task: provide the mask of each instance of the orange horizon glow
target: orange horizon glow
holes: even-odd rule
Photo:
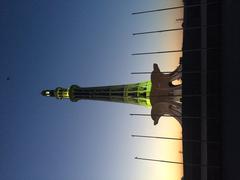
[[[165,161],[183,162],[183,156],[182,141],[168,140],[159,140],[158,144],[155,145],[151,148],[158,149],[158,153],[154,154],[152,159],[167,160]],[[175,180],[180,179],[184,176],[183,171],[183,165],[179,164],[174,164],[159,162],[150,162],[156,164],[152,170],[152,176],[154,179]],[[159,126],[158,132],[154,133],[160,136],[167,137],[182,138],[182,127],[175,118],[167,117],[163,117],[159,120],[159,124],[156,126]],[[163,63],[159,64],[160,70],[165,71],[174,70],[179,64],[179,60],[183,53],[175,53],[167,55],[168,60]],[[183,36],[183,31],[176,32],[172,33],[170,38],[165,44],[167,48],[166,49],[176,50],[182,48]],[[183,80],[179,79],[172,82],[174,84],[181,84]],[[183,11],[178,11],[177,16],[181,17],[183,15]],[[151,158],[151,156],[149,155],[146,157]]]

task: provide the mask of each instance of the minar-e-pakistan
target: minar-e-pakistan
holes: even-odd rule
[[[181,101],[182,93],[182,84],[175,85],[173,81],[181,79],[182,73],[182,68],[181,63],[172,73],[165,73],[161,72],[157,64],[153,64],[153,70],[151,74],[151,81],[147,81],[133,84],[119,85],[108,86],[92,87],[80,87],[77,85],[73,85],[68,88],[57,87],[55,90],[43,90],[41,94],[44,96],[53,97],[60,99],[69,99],[74,102],[81,100],[94,100],[116,102],[126,103],[140,105],[147,107],[152,107],[151,113],[151,117],[154,121],[154,125],[157,125],[160,117],[165,115],[175,117],[181,125],[181,110],[182,105]]]

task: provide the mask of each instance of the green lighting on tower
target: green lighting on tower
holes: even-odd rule
[[[67,89],[59,87],[54,90],[46,90],[42,91],[42,95],[55,97],[58,99],[69,99],[74,102],[81,100],[92,100],[109,101],[116,102],[133,104],[140,105],[147,107],[151,107],[150,96],[151,88],[152,86],[151,81],[144,81],[146,82],[142,82],[133,84],[121,85],[112,86],[92,87],[80,87],[76,85],[72,85],[71,87]]]

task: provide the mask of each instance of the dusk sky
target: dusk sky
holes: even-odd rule
[[[75,103],[65,100],[42,97],[39,93],[44,89],[54,89],[58,87],[68,87],[73,84],[85,87],[134,83],[151,79],[149,75],[131,75],[130,73],[136,71],[152,71],[153,63],[158,63],[161,70],[166,71],[174,70],[178,64],[180,53],[162,55],[132,56],[132,53],[149,51],[172,50],[181,49],[182,31],[163,34],[132,36],[132,33],[137,32],[181,27],[181,22],[175,20],[182,17],[182,10],[132,16],[131,12],[181,5],[181,0],[170,1],[166,0],[120,0],[90,0],[86,1],[78,0],[17,0],[4,0],[0,2],[1,21],[1,43],[0,77],[1,87],[0,150],[0,179],[9,180],[24,180],[28,179],[41,180],[109,180],[137,180],[156,179],[173,180],[180,179],[182,175],[182,169],[180,165],[167,164],[134,160],[134,156],[175,161],[182,161],[181,152],[181,143],[177,142],[162,140],[132,138],[130,134],[136,134],[181,137],[181,127],[175,119],[171,118],[160,119],[159,124],[155,127],[151,118],[141,117],[130,117],[129,113],[150,113],[150,109],[140,106],[117,103],[94,101],[80,101]]]

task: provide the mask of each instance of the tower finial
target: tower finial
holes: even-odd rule
[[[54,97],[54,91],[52,90],[43,90],[41,93],[42,96],[49,96]]]
[[[40,93],[44,96],[51,97],[57,97],[55,98],[59,99],[69,98],[69,91],[68,89],[64,89],[64,88],[59,87],[54,90],[44,90]]]

